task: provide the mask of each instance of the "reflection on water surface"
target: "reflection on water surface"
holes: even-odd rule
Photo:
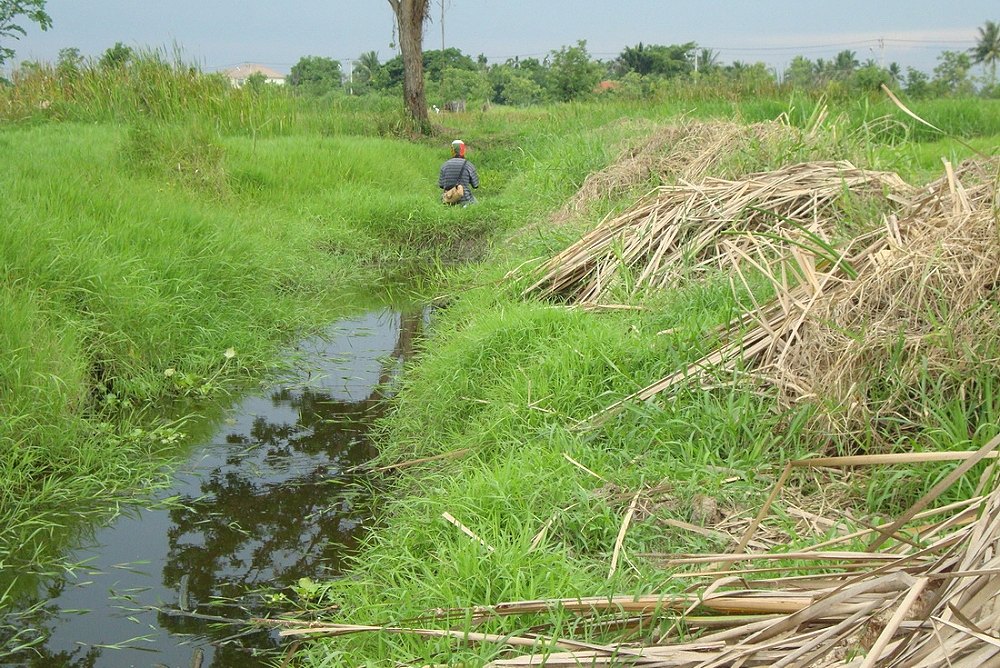
[[[111,525],[95,530],[87,544],[78,547],[71,559],[88,563],[84,569],[50,581],[35,602],[45,606],[31,621],[46,631],[47,641],[12,664],[53,668],[159,666],[213,668],[267,666],[263,652],[278,648],[277,637],[265,632],[246,633],[240,628],[216,623],[205,617],[246,617],[263,598],[254,592],[290,586],[303,577],[328,577],[339,572],[367,518],[354,506],[344,471],[364,462],[373,454],[365,433],[382,409],[384,394],[423,326],[427,313],[384,310],[339,322],[323,337],[301,342],[296,352],[302,373],[233,405],[212,437],[194,449],[170,488],[157,493],[148,507],[126,510]],[[181,608],[196,616],[172,614]]]

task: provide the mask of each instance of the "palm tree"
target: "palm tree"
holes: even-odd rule
[[[354,62],[354,69],[355,77],[362,83],[370,82],[375,73],[381,65],[376,51],[368,51],[361,54],[358,59]]]
[[[855,52],[848,50],[843,50],[836,55],[834,62],[834,69],[840,77],[846,79],[860,66],[856,56]]]
[[[902,70],[900,65],[896,62],[891,62],[887,70],[891,78],[893,83],[898,83],[902,81]]]
[[[641,75],[646,75],[650,73],[653,65],[652,58],[641,41],[636,47],[626,47],[619,55],[614,64],[619,74],[626,74],[630,72],[635,72]]]
[[[701,48],[696,55],[698,67],[701,71],[708,73],[714,70],[718,67],[718,62],[719,52],[710,48]]]
[[[991,86],[996,84],[996,68],[997,62],[1000,58],[1000,25],[992,21],[987,21],[984,27],[979,27],[979,38],[976,46],[970,49],[972,57],[974,63],[989,66]]]
[[[817,58],[815,65],[815,73],[817,85],[824,86],[832,80],[836,72],[834,61],[821,58]]]

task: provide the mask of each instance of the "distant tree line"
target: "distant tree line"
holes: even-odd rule
[[[429,104],[442,105],[452,100],[518,106],[577,100],[599,95],[619,96],[636,99],[651,98],[676,91],[677,84],[691,86],[708,96],[728,92],[738,96],[796,89],[832,97],[857,96],[878,90],[883,83],[914,98],[978,96],[1000,98],[996,72],[1000,54],[1000,25],[988,20],[979,30],[976,46],[966,51],[942,51],[931,74],[893,62],[886,65],[870,59],[860,62],[855,51],[843,50],[830,59],[795,56],[782,72],[760,63],[719,63],[718,53],[691,42],[667,45],[638,43],[624,48],[614,59],[603,61],[590,57],[585,40],[553,51],[542,58],[513,58],[501,63],[489,63],[484,55],[473,58],[456,48],[421,51],[423,91]],[[304,96],[402,94],[408,77],[401,54],[382,63],[376,51],[362,53],[346,70],[338,60],[322,56],[303,56],[290,70],[287,82],[291,91]],[[43,0],[0,0],[0,38],[15,39],[24,34],[23,22],[35,22],[44,29],[51,25]],[[74,77],[85,65],[106,68],[125,67],[137,56],[131,48],[118,42],[89,65],[76,48],[61,49],[55,69],[62,77]],[[0,45],[0,64],[13,55],[11,48]],[[265,86],[263,76],[248,82],[253,90]],[[38,66],[33,63],[21,63],[21,70]],[[974,72],[975,66],[982,66],[981,73]]]
[[[870,59],[862,63],[858,61],[855,52],[848,50],[842,51],[832,60],[819,59],[812,61],[802,56],[796,56],[784,72],[783,81],[795,88],[824,91],[833,95],[877,90],[882,84],[905,91],[912,98],[938,97],[965,97],[979,94],[985,97],[1000,97],[996,82],[995,66],[1000,54],[1000,42],[996,35],[996,26],[990,22],[993,27],[993,46],[986,49],[982,40],[979,47],[968,52],[946,50],[941,53],[931,75],[908,66],[905,71],[895,61],[884,67]],[[983,64],[988,76],[977,78],[973,76],[972,69],[975,64]]]
[[[760,63],[719,63],[718,53],[692,42],[671,45],[639,44],[626,47],[614,60],[593,60],[584,41],[555,50],[543,58],[513,58],[501,63],[489,64],[484,56],[472,57],[455,48],[423,51],[423,76],[427,99],[438,104],[453,100],[521,106],[557,101],[569,101],[604,94],[641,98],[653,96],[679,81],[718,89],[757,90],[791,88],[837,97],[864,94],[879,90],[882,83],[915,98],[961,96],[1000,97],[995,68],[1000,57],[1000,26],[989,20],[980,30],[976,46],[968,51],[942,51],[931,74],[893,62],[885,65],[870,59],[860,61],[855,51],[843,50],[831,59],[796,56],[782,72]],[[311,96],[346,91],[355,95],[401,93],[405,72],[401,55],[381,63],[375,50],[361,54],[346,73],[335,59],[312,56],[303,57],[292,69],[288,82],[294,90]],[[981,64],[983,76],[974,76],[973,67]]]

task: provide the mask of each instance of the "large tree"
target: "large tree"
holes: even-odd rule
[[[625,47],[614,63],[614,68],[619,75],[623,75],[629,72],[635,72],[642,76],[655,75],[667,77],[672,77],[689,73],[693,68],[693,63],[698,46],[693,42],[677,45],[645,45],[640,42],[636,47]],[[713,65],[715,57],[708,51],[703,58],[709,58]]]
[[[808,88],[814,86],[816,82],[816,65],[810,60],[804,56],[800,55],[796,55],[791,61],[787,69],[784,71],[783,78],[785,82],[796,88]]]
[[[979,36],[976,46],[971,49],[973,63],[989,66],[991,86],[996,84],[996,68],[997,62],[1000,58],[1000,25],[992,21],[987,21],[984,27],[979,28]]]
[[[599,63],[592,61],[586,48],[586,40],[579,40],[576,46],[564,47],[557,51],[551,52],[551,63],[548,81],[550,93],[555,100],[562,101],[570,101],[591,93],[600,80],[603,68]]]
[[[472,58],[464,54],[457,48],[451,47],[443,51],[439,50],[424,50],[422,56],[422,65],[425,84],[442,82],[442,73],[447,69],[458,69],[478,72],[480,68]],[[379,85],[383,88],[390,88],[403,85],[405,81],[406,68],[402,56],[397,55],[382,65],[379,69]]]
[[[403,89],[404,103],[412,118],[423,128],[429,128],[429,120],[424,88],[422,47],[423,25],[428,16],[429,0],[387,0],[394,11],[398,29],[399,42],[404,69]]]
[[[938,56],[938,64],[933,71],[934,77],[932,81],[936,93],[940,95],[963,96],[970,95],[973,91],[973,85],[968,76],[968,72],[971,67],[971,60],[969,55],[964,52],[951,51],[945,50]]]
[[[312,95],[323,95],[339,88],[342,80],[340,62],[328,57],[314,56],[304,56],[291,68],[288,79],[288,84],[294,89]]]
[[[122,67],[135,57],[135,53],[131,47],[127,46],[121,42],[116,42],[114,46],[107,49],[101,57],[99,63],[102,68],[109,69]]]
[[[36,23],[42,30],[46,30],[53,24],[45,9],[46,0],[0,0],[0,42],[9,39],[16,40],[26,35],[26,31],[21,24],[23,19]],[[0,66],[15,54],[13,49],[0,44]]]
[[[925,73],[908,66],[904,86],[905,90],[908,96],[915,99],[926,98],[930,93],[930,77]]]

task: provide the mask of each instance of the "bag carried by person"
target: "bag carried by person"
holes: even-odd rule
[[[450,205],[454,205],[458,203],[463,199],[465,192],[463,185],[460,183],[456,183],[456,184],[444,190],[442,197],[443,204]],[[459,181],[465,169],[467,161],[466,159],[459,173]]]
[[[464,196],[464,188],[462,184],[458,184],[445,190],[442,195],[442,202],[447,205],[454,205],[461,201]]]

